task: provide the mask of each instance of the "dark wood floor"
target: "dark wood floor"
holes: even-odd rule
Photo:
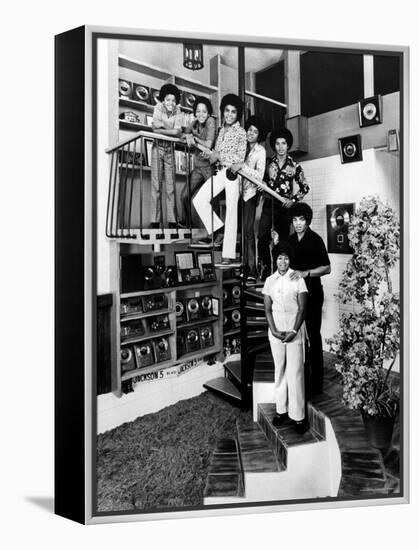
[[[383,456],[381,452],[372,448],[367,439],[361,416],[358,411],[354,411],[343,405],[341,399],[343,392],[340,375],[334,368],[335,358],[332,354],[324,352],[325,374],[323,394],[312,399],[312,404],[330,418],[341,452],[342,462],[342,480],[338,496],[360,496],[373,493],[378,494],[396,494],[400,492],[400,424],[398,416],[396,419],[391,446]]]

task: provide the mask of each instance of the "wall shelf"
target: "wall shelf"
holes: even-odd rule
[[[152,311],[144,313],[139,313],[128,315],[121,315],[120,320],[121,323],[126,322],[131,320],[140,319],[156,316],[167,314],[174,313],[174,309],[164,308],[166,309]]]
[[[141,336],[121,340],[121,346],[123,346],[138,343],[149,340],[171,335],[174,334],[174,330],[168,329],[163,331],[149,332]]]
[[[177,362],[191,361],[191,360],[205,357],[205,356],[217,353],[220,351],[220,347],[215,345],[208,348],[204,348],[199,350],[200,351],[192,352],[188,353],[178,357]]]
[[[191,321],[179,324],[176,325],[177,330],[180,330],[190,328],[195,326],[199,326],[216,321],[217,321],[221,318],[218,316],[211,316],[209,317],[204,318],[197,320]]]
[[[194,290],[202,288],[207,288],[219,285],[219,281],[215,280],[216,281],[204,281],[199,283],[180,285],[156,289],[121,294],[120,297],[121,299],[133,297],[153,295],[154,294],[162,294],[177,291],[175,292],[182,291]]]

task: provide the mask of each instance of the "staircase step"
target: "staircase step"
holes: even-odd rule
[[[263,353],[258,353],[255,359],[254,375],[253,380],[255,382],[274,382],[274,364],[272,354],[269,348],[269,350]]]
[[[242,380],[242,375],[241,377],[242,372],[241,361],[232,361],[224,363],[224,367],[228,372],[231,377],[234,378],[233,383],[236,382],[237,384],[241,384]]]
[[[269,341],[265,341],[267,342],[258,343],[247,348],[247,353],[250,354],[255,354],[270,348],[270,346]]]
[[[246,287],[243,292],[245,297],[248,299],[251,298],[254,302],[254,300],[263,302],[264,300],[264,294],[262,294],[262,289],[263,287],[256,288],[253,286],[251,287]]]
[[[204,491],[204,498],[223,497],[244,497],[244,491],[243,475],[241,469],[237,443],[234,439],[222,439],[217,442],[216,447],[211,457],[208,474]]]
[[[246,325],[250,327],[264,327],[264,328],[268,326],[268,323],[266,317],[257,318],[247,317],[246,320]]]
[[[246,338],[249,339],[255,339],[262,338],[267,339],[268,337],[268,331],[266,330],[258,330],[256,331],[248,331],[246,334]]]
[[[242,397],[241,393],[238,389],[229,378],[225,377],[219,377],[208,381],[203,385],[207,389],[215,392],[220,395],[228,397],[237,402],[242,402]]]
[[[261,303],[250,302],[246,302],[245,304],[245,308],[247,312],[248,311],[254,312],[253,311],[259,312],[264,314],[265,312],[265,308],[263,304]]]
[[[286,467],[288,459],[288,451],[290,448],[319,442],[325,440],[310,428],[303,434],[298,434],[295,430],[292,420],[287,420],[280,428],[273,427],[272,420],[276,413],[276,408],[274,403],[267,403],[263,404],[259,403],[258,408],[258,422],[262,430],[270,441],[272,446],[276,452],[278,458]]]
[[[278,462],[269,441],[256,423],[250,425],[244,425],[237,422],[238,439],[239,443],[241,460],[244,473],[258,473],[279,472],[284,470],[284,466]]]

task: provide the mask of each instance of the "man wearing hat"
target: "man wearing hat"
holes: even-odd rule
[[[263,267],[263,281],[271,272],[272,259],[269,246],[272,238],[271,230],[276,231],[278,240],[288,240],[290,225],[288,214],[288,209],[296,202],[301,200],[309,191],[309,187],[305,181],[304,173],[300,165],[288,154],[293,142],[293,136],[287,128],[279,128],[272,131],[269,139],[271,147],[276,154],[268,161],[265,179],[268,186],[285,200],[281,202],[270,196],[265,196],[259,225],[258,242],[258,251],[259,259]]]

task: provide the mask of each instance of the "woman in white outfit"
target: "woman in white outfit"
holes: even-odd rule
[[[277,271],[266,279],[263,290],[266,314],[269,327],[269,339],[275,367],[275,378],[274,391],[276,407],[276,415],[273,420],[273,425],[279,428],[289,417],[294,423],[297,433],[304,433],[308,428],[305,417],[304,360],[304,343],[305,335],[304,320],[308,293],[303,279],[293,280],[289,277],[293,271],[289,267],[292,250],[287,243],[280,242],[276,248],[277,258],[276,262]]]
[[[211,164],[217,164],[218,168],[217,174],[205,182],[196,194],[193,200],[193,204],[203,223],[209,235],[221,229],[224,225],[222,221],[213,211],[211,203],[211,198],[215,197],[225,189],[226,199],[226,213],[222,255],[222,265],[229,265],[235,262],[236,254],[237,225],[239,190],[239,177],[230,170],[231,166],[238,163],[242,163],[245,159],[247,142],[245,130],[241,127],[239,121],[242,115],[243,104],[240,98],[234,94],[228,94],[221,99],[220,112],[223,122],[216,140],[214,151],[203,153],[204,157],[209,159]]]

